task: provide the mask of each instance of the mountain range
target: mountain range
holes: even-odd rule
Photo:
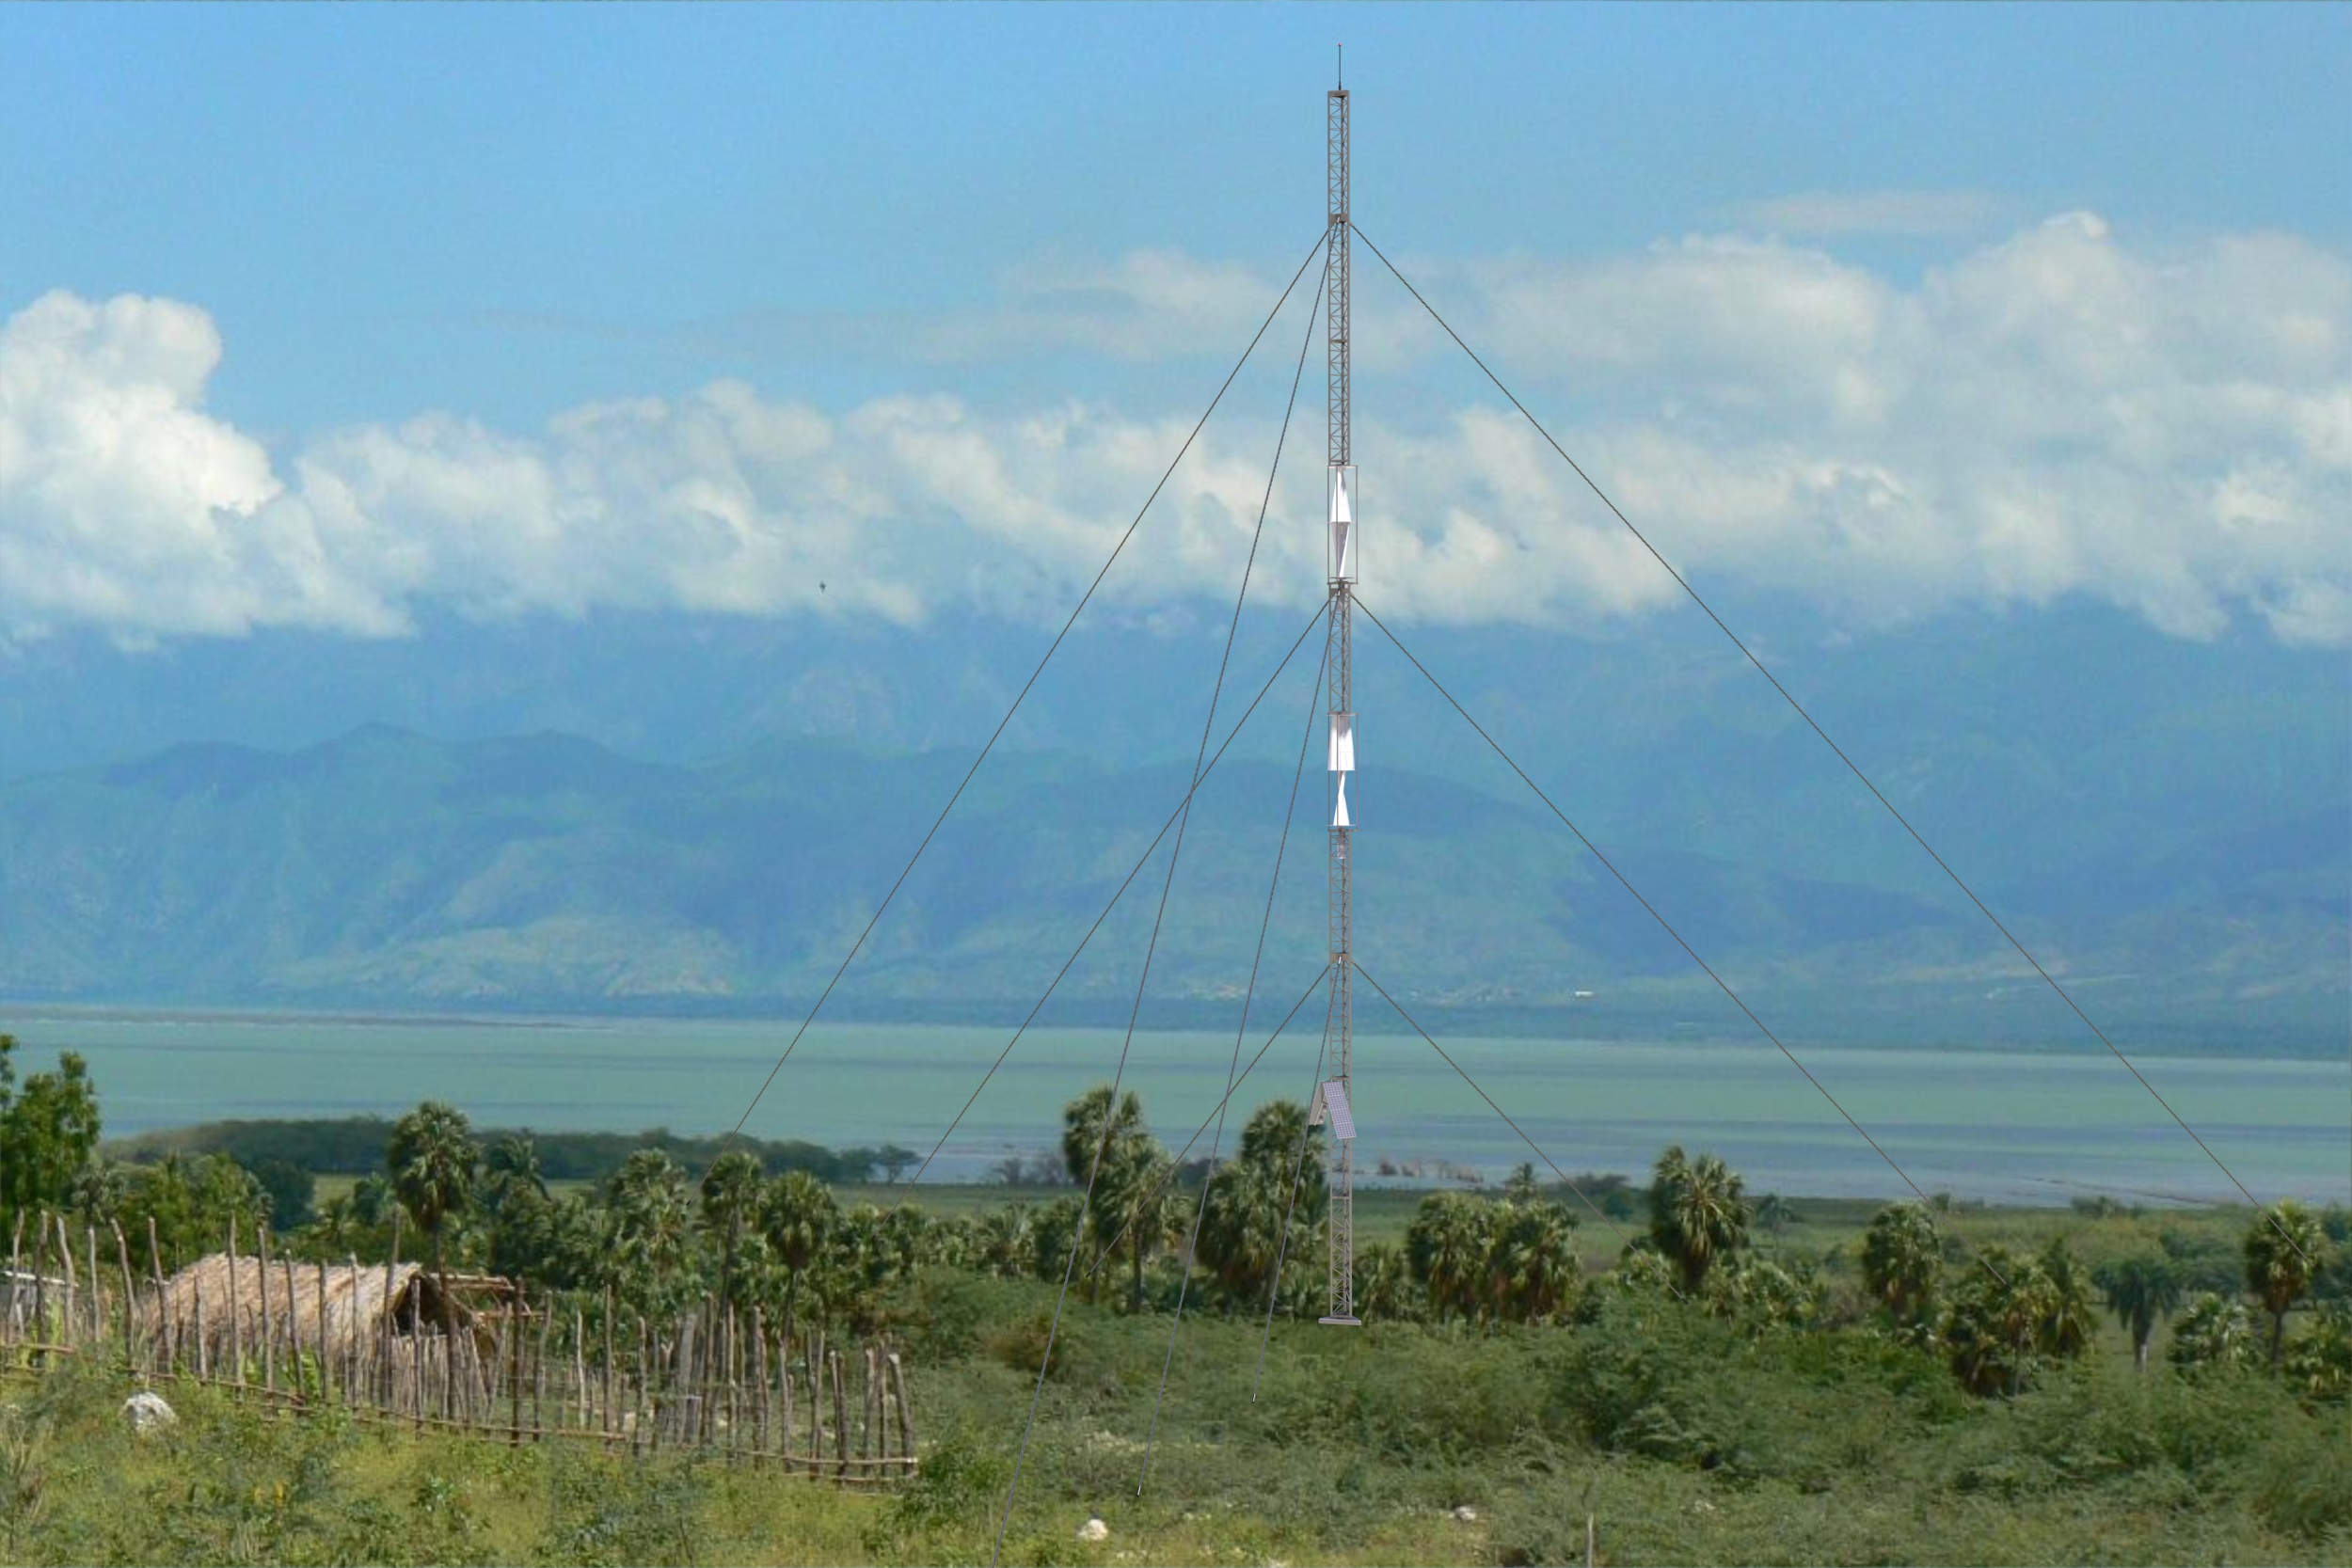
[[[1036,652],[1011,631],[866,640],[854,656],[786,645],[786,635],[569,626],[528,635],[494,627],[305,663],[250,648],[241,707],[207,682],[179,721],[226,730],[338,728],[262,745],[188,739],[104,763],[72,755],[121,712],[124,733],[154,734],[174,671],[135,651],[38,649],[0,671],[9,767],[0,767],[0,993],[21,1000],[794,1013],[814,1001],[959,783]],[[2147,1047],[2342,1053],[2352,923],[2352,812],[2342,661],[2253,641],[2228,657],[2092,614],[1939,627],[1867,646],[1789,643],[1774,663],[1883,790],[2103,1026]],[[1655,630],[1613,640],[1398,630],[1693,950],[1787,1038],[2042,1045],[2094,1041],[1969,900],[1735,653]],[[1359,626],[1357,903],[1361,967],[1428,1024],[1594,1034],[1737,1033],[1751,1027],[1625,888],[1370,627]],[[1220,627],[1108,632],[1072,649],[974,779],[826,1006],[842,1017],[1020,1017],[1040,994],[1184,798]],[[1284,851],[1258,1007],[1285,1007],[1324,962],[1326,811],[1311,637],[1198,795],[1154,943],[1170,831],[1057,990],[1050,1020],[1124,1021],[1148,943],[1147,1022],[1225,1017],[1248,978],[1278,843]],[[1219,700],[1220,736],[1290,642],[1271,616],[1245,635]],[[472,734],[536,706],[600,715],[602,734]],[[91,721],[75,729],[56,664],[79,657]],[[1301,736],[1311,736],[1297,809],[1281,837]],[[527,676],[496,657],[527,648],[548,668]],[[438,721],[412,727],[347,721],[370,711]],[[558,671],[549,645],[580,651],[580,670]]]

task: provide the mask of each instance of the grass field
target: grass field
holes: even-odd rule
[[[1662,1302],[1617,1304],[1589,1325],[1475,1335],[1401,1323],[1345,1332],[1279,1323],[1259,1381],[1260,1323],[1206,1310],[1187,1317],[1172,1364],[1166,1315],[1125,1316],[1071,1302],[1041,1396],[1034,1369],[1055,1292],[1050,1286],[928,1274],[902,1302],[926,1463],[918,1481],[874,1496],[723,1465],[438,1436],[240,1407],[217,1390],[167,1385],[182,1420],[163,1435],[134,1438],[116,1411],[129,1380],[100,1363],[0,1378],[0,1562],[944,1564],[987,1560],[1004,1526],[1004,1561],[1027,1564],[1529,1564],[1580,1561],[1589,1516],[1605,1563],[2124,1562],[2352,1564],[2352,1442],[2340,1413],[2308,1411],[2260,1374],[2193,1385],[2162,1372],[2138,1377],[2114,1344],[2015,1400],[1969,1400],[1933,1360],[1851,1334],[1757,1338]],[[1107,1541],[1079,1540],[1090,1511],[1108,1521]],[[1020,1453],[1018,1507],[1003,1512]]]

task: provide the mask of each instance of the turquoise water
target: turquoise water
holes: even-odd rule
[[[34,1071],[69,1048],[89,1058],[112,1134],[208,1120],[395,1113],[429,1097],[455,1101],[482,1126],[713,1132],[734,1126],[789,1040],[796,1023],[591,1019],[413,1019],[16,1007],[5,1015]],[[2084,1190],[2199,1200],[2235,1193],[2199,1147],[2113,1055],[1812,1048],[1798,1057],[1926,1191],[2059,1203]],[[1908,1190],[1820,1092],[1772,1045],[1447,1039],[1445,1047],[1563,1171],[1642,1169],[1670,1141],[1724,1153],[1759,1191],[1881,1196]],[[818,1023],[802,1041],[748,1121],[752,1135],[932,1149],[1011,1036],[1011,1028]],[[2166,1056],[2134,1065],[2258,1196],[2352,1197],[2352,1063]],[[1531,1151],[1445,1061],[1416,1037],[1359,1039],[1355,1100],[1359,1165],[1445,1162],[1499,1175]],[[1056,1148],[1061,1104],[1117,1068],[1120,1033],[1057,1028],[1025,1036],[942,1149],[932,1178],[975,1177],[1006,1153]],[[1125,1069],[1163,1140],[1177,1148],[1215,1111],[1234,1050],[1232,1033],[1137,1033]],[[1234,1097],[1236,1110],[1310,1090],[1322,1034],[1318,1018],[1277,1040]],[[1243,1048],[1246,1066],[1265,1038],[1260,1031]]]

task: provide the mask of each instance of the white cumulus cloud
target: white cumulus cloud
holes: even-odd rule
[[[1960,602],[2043,604],[2074,594],[2122,604],[2176,635],[2204,637],[2247,615],[2293,642],[2352,643],[2352,267],[2289,235],[2224,236],[2164,252],[2124,244],[2093,215],[2075,213],[1960,254],[1909,285],[1785,241],[1700,236],[1592,263],[1518,258],[1405,265],[1655,544],[1693,579],[1804,594],[1850,625],[1882,625]],[[89,625],[130,641],[284,625],[396,634],[425,602],[485,617],[626,606],[734,614],[866,613],[911,625],[945,603],[1057,619],[1093,575],[1190,429],[1190,413],[1159,417],[1091,403],[984,409],[949,396],[903,395],[833,411],[724,380],[682,396],[589,404],[520,433],[448,413],[318,433],[277,453],[204,408],[222,344],[209,316],[185,303],[49,294],[0,330],[0,639]],[[1386,616],[1561,624],[1641,614],[1677,599],[1674,582],[1518,416],[1475,379],[1438,373],[1452,349],[1359,250],[1359,451],[1364,466],[1366,595]],[[1248,334],[1272,291],[1248,271],[1151,252],[1014,293],[1001,324],[961,323],[974,341],[1069,317],[1103,329],[1098,350],[1148,358]],[[1190,594],[1231,594],[1263,492],[1271,421],[1223,414],[1187,458],[1104,592],[1110,604],[1150,613]],[[1305,607],[1321,594],[1321,401],[1311,365],[1252,596]]]

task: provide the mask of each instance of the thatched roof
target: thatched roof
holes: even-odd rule
[[[353,1266],[272,1259],[266,1270],[270,1320],[281,1342],[292,1326],[294,1341],[306,1349],[319,1345],[322,1293],[329,1354],[342,1354],[356,1338],[371,1342],[382,1325],[402,1336],[440,1334],[442,1318],[439,1286],[430,1270],[413,1262]],[[265,1273],[258,1257],[214,1254],[183,1268],[164,1283],[160,1303],[151,1300],[146,1312],[150,1333],[162,1329],[177,1340],[191,1341],[196,1333],[200,1294],[205,1338],[215,1353],[230,1346],[232,1298],[244,1343],[258,1346],[264,1321],[261,1296]],[[506,1296],[513,1288],[502,1279],[451,1276],[451,1315],[462,1332],[478,1333],[481,1313],[467,1303],[469,1295]]]

